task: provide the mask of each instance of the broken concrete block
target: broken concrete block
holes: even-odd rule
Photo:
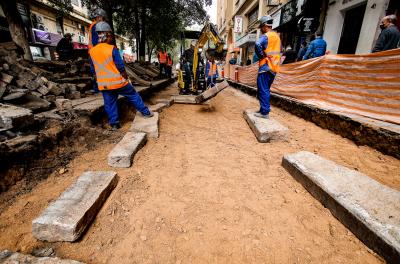
[[[220,92],[226,88],[229,87],[229,83],[226,81],[222,81],[224,82],[218,83],[215,86],[208,89],[207,90],[196,97],[196,102],[199,103],[206,101],[214,97]]]
[[[54,95],[47,95],[43,97],[45,100],[50,102],[55,103],[56,99],[56,96]]]
[[[8,129],[13,128],[22,128],[30,125],[34,123],[34,117],[31,110],[11,105],[1,104],[0,105],[0,127]]]
[[[7,84],[4,82],[0,81],[0,99],[2,98],[7,88]]]
[[[67,110],[71,110],[73,107],[71,100],[67,99],[56,99],[55,102],[55,104],[58,110],[62,111]]]
[[[252,110],[246,110],[242,113],[244,118],[247,122],[259,142],[264,143],[268,142],[273,141],[287,140],[289,136],[289,129],[281,124],[277,121],[273,119],[269,119],[261,118],[254,116],[256,111]]]
[[[18,79],[23,80],[30,81],[34,79],[35,77],[36,79],[36,73],[35,75],[32,71],[28,70],[25,70],[18,74]]]
[[[13,63],[15,64],[11,64],[10,68],[12,72],[13,72],[19,75],[19,74],[25,70],[25,67],[17,63]]]
[[[142,132],[146,133],[148,137],[154,138],[158,138],[159,134],[158,126],[159,124],[159,113],[155,112],[154,111],[154,116],[150,118],[146,118],[140,113],[138,111],[135,117],[131,128],[130,131],[137,132]]]
[[[167,104],[163,103],[158,103],[154,105],[150,105],[149,107],[150,111],[155,112],[162,112],[163,109],[167,107]]]
[[[339,165],[334,162],[325,159],[315,154],[306,151],[302,151],[293,154],[285,155],[282,161],[283,167],[297,180],[317,199],[326,207],[330,209],[333,215],[337,218],[358,237],[361,241],[384,257],[388,263],[400,263],[400,191],[388,187],[357,171]]]
[[[43,85],[39,87],[37,91],[41,94],[43,95],[47,95],[50,91],[48,87],[44,85]]]
[[[72,100],[81,98],[81,95],[79,91],[74,91],[66,95],[66,98]]]
[[[69,187],[64,191],[58,199],[51,203],[41,215],[32,221],[32,232],[34,237],[38,239],[51,242],[62,241],[74,241],[79,238],[84,231],[95,217],[105,201],[117,184],[117,172],[89,171],[84,173]]]
[[[29,82],[28,80],[18,79],[17,78],[16,83],[19,88],[23,88],[25,86],[27,86],[25,85]]]
[[[174,102],[174,100],[171,96],[170,98],[166,98],[156,99],[155,102],[158,103],[164,103],[168,106],[166,107],[170,107]]]
[[[24,102],[19,105],[22,107],[27,108],[33,111],[37,111],[35,112],[47,110],[50,106],[51,104],[47,101],[39,97],[42,94],[38,93],[37,94],[38,96],[35,95],[36,92],[31,92],[31,94],[25,94],[23,98]]]
[[[50,93],[56,96],[60,95],[65,93],[65,89],[56,83],[54,82],[48,81],[47,86],[49,90]]]
[[[31,91],[30,94],[36,96],[34,97],[39,97],[39,98],[43,96],[42,94],[36,91]]]
[[[189,104],[197,104],[196,100],[196,96],[194,95],[176,95],[172,96],[174,103]]]
[[[84,263],[72,260],[64,259],[60,259],[56,257],[37,257],[30,255],[22,254],[18,252],[14,253],[10,251],[6,250],[1,252],[0,253],[0,263],[9,264],[23,263],[30,264],[84,264]]]
[[[108,156],[108,162],[109,166],[126,168],[130,167],[134,156],[146,143],[146,133],[138,132],[128,132],[122,139],[113,149]]]
[[[8,64],[6,63],[5,62],[2,66],[2,68],[6,71],[8,71],[10,68]]]
[[[26,83],[25,87],[32,91],[38,89],[41,84],[38,82],[34,80],[32,81],[31,81],[27,83]]]
[[[25,92],[16,92],[12,93],[4,97],[3,98],[4,101],[12,101],[18,99],[22,97],[27,93]]]
[[[68,87],[66,92],[69,93],[71,93],[77,91],[77,88],[75,84],[67,84],[67,88]]]
[[[14,77],[3,72],[1,74],[1,80],[6,83],[8,84],[11,83],[14,78]]]

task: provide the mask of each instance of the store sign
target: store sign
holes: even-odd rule
[[[234,33],[242,33],[243,27],[243,17],[241,16],[235,16],[234,31]]]
[[[249,44],[257,42],[256,41],[256,34],[251,33],[253,34],[248,34],[241,38],[235,42],[235,47],[241,47]]]
[[[36,29],[33,29],[33,32],[35,43],[39,43],[44,44],[51,46],[57,46],[58,42],[61,40],[62,36],[58,34],[50,33],[49,32]]]
[[[288,3],[281,8],[281,18],[280,25],[282,25],[292,20],[296,17],[297,9],[297,1],[292,1]]]
[[[273,29],[277,28],[280,24],[281,12],[281,10],[278,10],[277,12],[271,15],[271,16],[273,20],[272,29]]]
[[[309,18],[303,17],[299,19],[297,26],[299,31],[305,33],[313,32],[316,31],[319,25],[318,19],[314,18]]]

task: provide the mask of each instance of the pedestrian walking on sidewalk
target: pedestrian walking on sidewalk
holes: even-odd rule
[[[323,32],[319,31],[315,34],[315,40],[312,41],[309,45],[305,54],[303,58],[303,60],[306,60],[312,58],[320,57],[325,55],[326,51],[327,44],[325,40],[322,39]]]
[[[117,48],[113,45],[114,41],[114,37],[111,28],[108,23],[101,21],[96,26],[96,31],[98,35],[99,43],[89,51],[91,67],[96,73],[96,79],[99,89],[102,93],[104,101],[105,110],[108,116],[109,123],[113,130],[120,128],[117,101],[119,95],[123,96],[145,117],[151,117],[153,114],[144,103],[142,99],[128,80],[128,76],[121,57]]]
[[[394,49],[400,47],[400,33],[396,25],[397,19],[398,18],[394,15],[388,15],[390,16],[385,16],[382,20],[380,26],[382,30],[382,31],[379,36],[375,46],[372,51],[372,52],[376,52]]]
[[[173,61],[170,53],[168,53],[167,56],[167,77],[170,78],[172,77],[172,73]]]
[[[268,119],[270,110],[270,88],[277,72],[279,73],[281,56],[281,41],[279,35],[274,31],[272,29],[273,20],[271,16],[267,15],[262,17],[260,21],[261,36],[255,45],[255,51],[259,59],[259,67],[257,81],[257,92],[260,103],[260,111],[255,114],[255,116]]]

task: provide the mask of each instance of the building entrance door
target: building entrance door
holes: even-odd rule
[[[366,7],[366,3],[364,4],[346,11],[344,21],[342,33],[339,44],[338,54],[355,54],[363,20]]]

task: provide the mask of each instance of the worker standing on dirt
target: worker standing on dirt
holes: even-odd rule
[[[216,63],[214,57],[211,57],[206,66],[207,85],[207,86],[214,87],[216,83],[216,79],[218,78],[218,72]]]
[[[153,114],[144,103],[142,99],[128,80],[128,76],[121,57],[117,48],[113,45],[114,41],[114,37],[110,26],[108,23],[101,21],[96,26],[96,31],[98,35],[99,44],[98,44],[89,51],[91,62],[91,68],[94,68],[96,75],[96,79],[99,89],[102,93],[104,101],[105,110],[108,116],[109,122],[112,129],[116,129],[120,128],[118,111],[117,100],[119,95],[126,97],[129,102],[146,118],[153,116]]]
[[[164,75],[167,75],[167,59],[168,53],[162,49],[160,47],[158,54],[158,58],[160,70],[160,76],[162,76],[164,71]]]
[[[262,34],[259,39],[256,43],[255,47],[255,51],[258,57],[260,58],[259,63],[259,67],[257,80],[257,84],[258,98],[260,102],[260,111],[254,114],[255,116],[268,119],[270,110],[270,88],[272,84],[276,74],[280,70],[281,50],[281,41],[279,35],[274,31],[272,29],[273,20],[271,16],[267,15],[268,16],[263,16],[260,20],[260,27]]]
[[[172,75],[172,71],[173,61],[170,53],[168,53],[167,56],[167,77],[170,78],[171,78]]]

